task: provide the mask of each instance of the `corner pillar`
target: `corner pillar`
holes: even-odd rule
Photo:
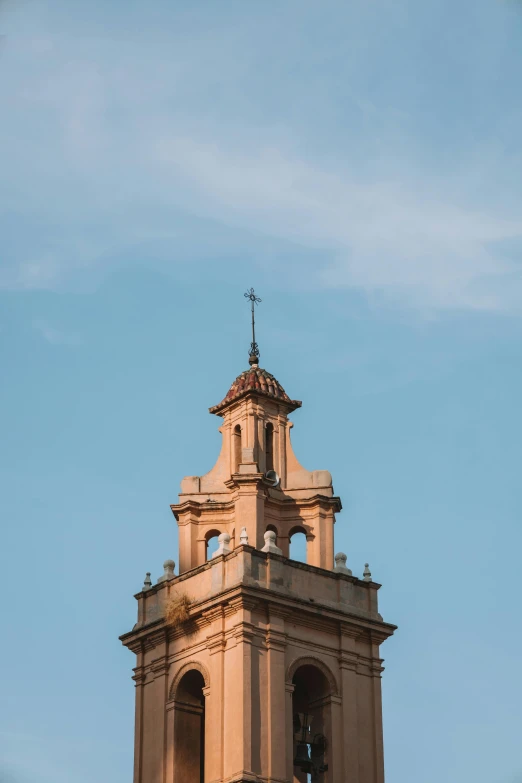
[[[286,777],[288,781],[294,781],[294,768],[293,764],[294,756],[294,744],[293,721],[293,695],[295,687],[293,683],[287,683],[285,685],[285,700],[286,706],[285,715],[286,729],[285,733],[286,737]]]
[[[205,783],[214,783],[222,780],[224,775],[223,762],[224,736],[224,654],[225,648],[223,607],[219,606],[204,615],[210,624],[206,639],[206,646],[209,652],[209,674],[211,687],[205,689]]]
[[[227,618],[227,637],[232,634],[227,644],[224,661],[225,700],[223,704],[224,720],[223,752],[224,762],[223,778],[235,781],[257,781],[258,777],[252,769],[252,645],[254,628],[251,615],[255,604],[240,597],[231,601],[225,611]]]
[[[287,700],[285,694],[285,651],[286,647],[285,614],[276,612],[270,609],[269,621],[266,639],[268,662],[268,768],[269,780],[282,781],[285,777],[287,763],[285,743],[280,740],[287,732]],[[292,717],[292,711],[290,706],[290,717]]]
[[[351,633],[349,628],[341,625],[340,634],[340,660],[343,730],[343,757],[344,779],[354,783],[359,783],[359,747],[357,701],[357,665],[358,657],[355,646],[357,637]]]

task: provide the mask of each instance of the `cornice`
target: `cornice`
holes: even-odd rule
[[[334,512],[340,512],[342,509],[342,504],[339,496],[328,496],[320,493],[317,493],[307,498],[293,498],[287,496],[284,500],[280,501],[276,498],[273,498],[274,502],[289,505],[295,505],[301,508],[311,507],[318,505],[322,505],[326,507],[334,507]],[[292,492],[291,488],[284,492]]]
[[[268,490],[274,489],[269,487],[264,483],[264,474],[256,471],[251,473],[235,473],[224,483],[233,495],[227,500],[209,500],[209,492],[201,493],[201,500],[197,500],[191,497],[169,506],[179,525],[190,524],[190,519],[183,518],[191,515],[199,519],[203,518],[207,515],[212,516],[215,512],[224,513],[228,512],[233,513],[238,494],[233,491],[249,485],[255,485],[256,490],[262,492],[267,498],[267,505],[275,507],[284,512],[295,509],[304,510],[308,509],[312,510],[318,506],[338,514],[342,509],[341,497],[324,495],[318,492],[309,497],[303,498],[295,498],[288,494],[295,490],[282,488],[276,493]],[[312,488],[304,488],[296,491],[301,491]]]
[[[201,613],[202,616],[208,623],[210,625],[217,619],[222,619],[224,616],[224,608],[222,605],[218,605],[207,610]]]
[[[226,412],[231,411],[247,402],[251,401],[259,406],[265,406],[272,405],[276,406],[287,414],[302,406],[302,402],[300,401],[276,397],[260,389],[245,389],[228,400],[226,398],[216,405],[208,409],[210,413],[215,414],[224,418]]]
[[[198,501],[191,498],[185,500],[180,503],[170,505],[171,510],[178,522],[180,515],[191,513],[198,517],[198,518],[207,514],[211,515],[216,511],[233,511],[235,503],[234,499],[230,499],[226,501],[213,501],[209,502],[208,495],[213,493],[202,493],[202,500]]]
[[[228,605],[235,611],[244,610],[252,611],[254,609],[258,607],[259,601],[251,597],[241,594],[228,601]]]
[[[231,490],[239,486],[244,486],[250,484],[255,484],[257,491],[264,486],[263,477],[264,479],[264,474],[256,471],[251,473],[233,473],[230,479],[224,481],[225,486]]]
[[[227,619],[243,609],[249,611],[260,610],[263,605],[268,609],[268,618],[270,613],[290,619],[297,613],[299,625],[330,633],[346,635],[356,639],[364,638],[368,643],[379,645],[393,634],[397,627],[354,607],[343,605],[333,606],[314,601],[313,603],[303,598],[256,585],[248,585],[240,583],[233,586],[192,606],[190,612],[190,622],[193,628],[199,630],[209,626],[211,619],[219,617],[221,612]],[[166,628],[164,618],[159,618],[148,624],[120,637],[122,643],[134,652],[152,649],[165,642],[167,638],[181,638],[187,635],[186,628],[174,629]],[[238,627],[250,624],[241,621]]]

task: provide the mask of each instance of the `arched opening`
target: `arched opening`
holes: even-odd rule
[[[333,780],[330,747],[332,734],[331,715],[331,687],[328,679],[320,669],[312,664],[305,664],[298,668],[293,677],[294,692],[292,697],[294,746],[293,747],[294,773],[294,783],[309,783],[316,780],[325,783]]]
[[[296,527],[290,531],[289,538],[290,538],[289,557],[294,560],[307,563],[307,544],[306,531],[301,527]]]
[[[216,529],[207,532],[205,536],[206,546],[206,561],[210,560],[213,554],[218,548],[219,544],[218,539],[221,531]]]
[[[206,683],[200,671],[194,669],[185,673],[181,679],[176,690],[174,723],[175,781],[181,783],[204,783],[205,753],[205,706],[203,689]]]
[[[274,428],[272,423],[267,423],[265,430],[265,457],[266,471],[274,470],[274,456],[273,452],[274,438]]]
[[[234,470],[236,474],[239,470],[239,465],[241,464],[242,454],[242,447],[241,428],[239,424],[234,427],[233,434],[233,448]]]

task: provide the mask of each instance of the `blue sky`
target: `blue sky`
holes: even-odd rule
[[[349,566],[360,575],[367,560],[380,583],[382,614],[401,628],[383,647],[386,783],[522,782],[519,561],[521,512],[522,162],[522,4],[515,0],[295,2],[39,2],[6,0],[0,7],[1,170],[0,187],[0,356],[2,364],[0,449],[1,571],[5,589],[2,698],[0,706],[0,778],[7,783],[125,783],[132,775],[133,711],[132,655],[116,639],[135,622],[134,598],[148,569],[157,579],[167,556],[177,560],[177,535],[168,504],[175,502],[181,477],[208,471],[219,452],[218,420],[207,414],[247,363],[249,314],[242,292],[253,285],[264,300],[258,311],[262,363],[304,407],[293,414],[295,452],[309,469],[329,469],[344,506],[336,527],[336,549],[347,552]]]

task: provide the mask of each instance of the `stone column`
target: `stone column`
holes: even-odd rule
[[[252,400],[247,400],[246,425],[246,442],[242,445],[255,450],[256,440],[256,417],[254,413]]]
[[[213,743],[207,720],[207,707],[210,703],[210,686],[205,686],[203,689],[204,705],[204,749],[204,783],[209,783],[213,780],[220,780],[222,778],[212,777],[212,767],[208,760],[215,761],[215,754],[213,759],[212,756],[212,750],[216,755],[216,750]],[[221,744],[218,748],[218,754],[222,749]]]
[[[223,753],[225,762],[223,777],[248,781],[255,781],[259,778],[252,771],[252,655],[253,625],[251,621],[251,613],[254,603],[239,596],[230,602],[225,612],[227,619],[227,631],[232,631],[225,653],[224,674],[224,732]],[[233,638],[235,645],[231,644]]]
[[[332,767],[329,771],[325,783],[337,783],[337,781],[351,780],[345,777],[343,773],[344,762],[343,757],[344,746],[343,729],[343,714],[342,697],[333,695],[330,698],[331,724],[329,727],[329,733],[331,737],[331,745],[329,757]]]
[[[379,656],[379,643],[381,640],[372,638],[372,661],[371,670],[372,676],[373,712],[375,731],[375,783],[384,783],[384,759],[383,736],[382,702],[381,676],[383,669],[382,664],[382,660]]]
[[[260,549],[264,546],[264,509],[265,497],[261,483],[261,476],[257,474],[245,475],[240,474],[235,476],[240,488],[235,507],[235,523],[237,531],[246,526],[250,546]]]
[[[192,565],[191,546],[191,527],[190,516],[185,515],[178,520],[179,540],[179,574],[191,569]]]
[[[165,774],[165,779],[166,783],[173,783],[175,774],[174,763],[175,741],[175,701],[172,699],[168,699],[166,706],[166,751]]]
[[[334,516],[331,510],[326,514],[324,518],[319,521],[323,528],[325,533],[325,538],[324,545],[325,543],[324,559],[322,567],[328,570],[332,570],[334,566]]]
[[[196,542],[197,557],[195,565],[201,565],[206,562],[207,548],[207,543],[205,538],[198,538]]]
[[[277,540],[277,546],[282,550],[283,556],[288,558],[290,555],[290,540],[288,535],[278,535]]]
[[[286,638],[285,627],[285,612],[280,612],[271,607],[269,611],[269,622],[267,630],[266,641],[268,660],[268,759],[269,781],[274,780],[280,781],[285,778],[287,762],[285,744],[282,740],[286,735],[285,661]]]
[[[265,439],[265,425],[266,423],[264,417],[259,415],[259,412],[256,417],[257,423],[257,441],[254,453],[254,458],[258,466],[259,471],[264,474],[266,471],[266,462]]]
[[[224,732],[224,654],[225,648],[223,607],[220,606],[210,610],[204,615],[210,624],[206,644],[210,656],[209,663],[209,674],[211,686],[205,696],[205,783],[214,783],[222,780],[224,775],[223,762]]]
[[[140,783],[162,783],[165,769],[166,753],[166,693],[168,669],[165,644],[161,644],[160,640],[164,632],[159,632],[155,642],[153,650],[156,654],[155,658],[151,660],[145,668],[146,674],[143,687],[143,706],[141,771]]]
[[[358,633],[341,623],[340,632],[340,660],[343,730],[343,756],[344,778],[352,783],[359,783],[359,747],[357,701],[357,666],[358,656],[356,650],[356,641]]]
[[[277,439],[277,463],[274,459],[274,465],[277,465],[279,469],[278,471],[281,479],[281,486],[285,489],[287,481],[286,449],[287,429],[287,419],[280,416],[278,430],[279,437]]]
[[[306,537],[307,544],[306,549],[306,560],[307,564],[314,566],[320,567],[320,554],[319,549],[320,541],[318,537],[311,534],[307,534]]]
[[[137,655],[137,665],[134,670],[134,675],[132,679],[135,681],[135,709],[134,752],[134,768],[133,783],[141,783],[141,761],[142,755],[143,733],[142,729],[143,721],[143,685],[144,681],[143,662],[143,652],[141,648],[141,643],[138,648],[132,649]]]
[[[293,683],[285,683],[285,698],[286,708],[285,712],[286,730],[286,776],[287,780],[293,783],[294,779],[294,768],[293,764],[294,756],[293,710],[293,695],[295,687]]]

